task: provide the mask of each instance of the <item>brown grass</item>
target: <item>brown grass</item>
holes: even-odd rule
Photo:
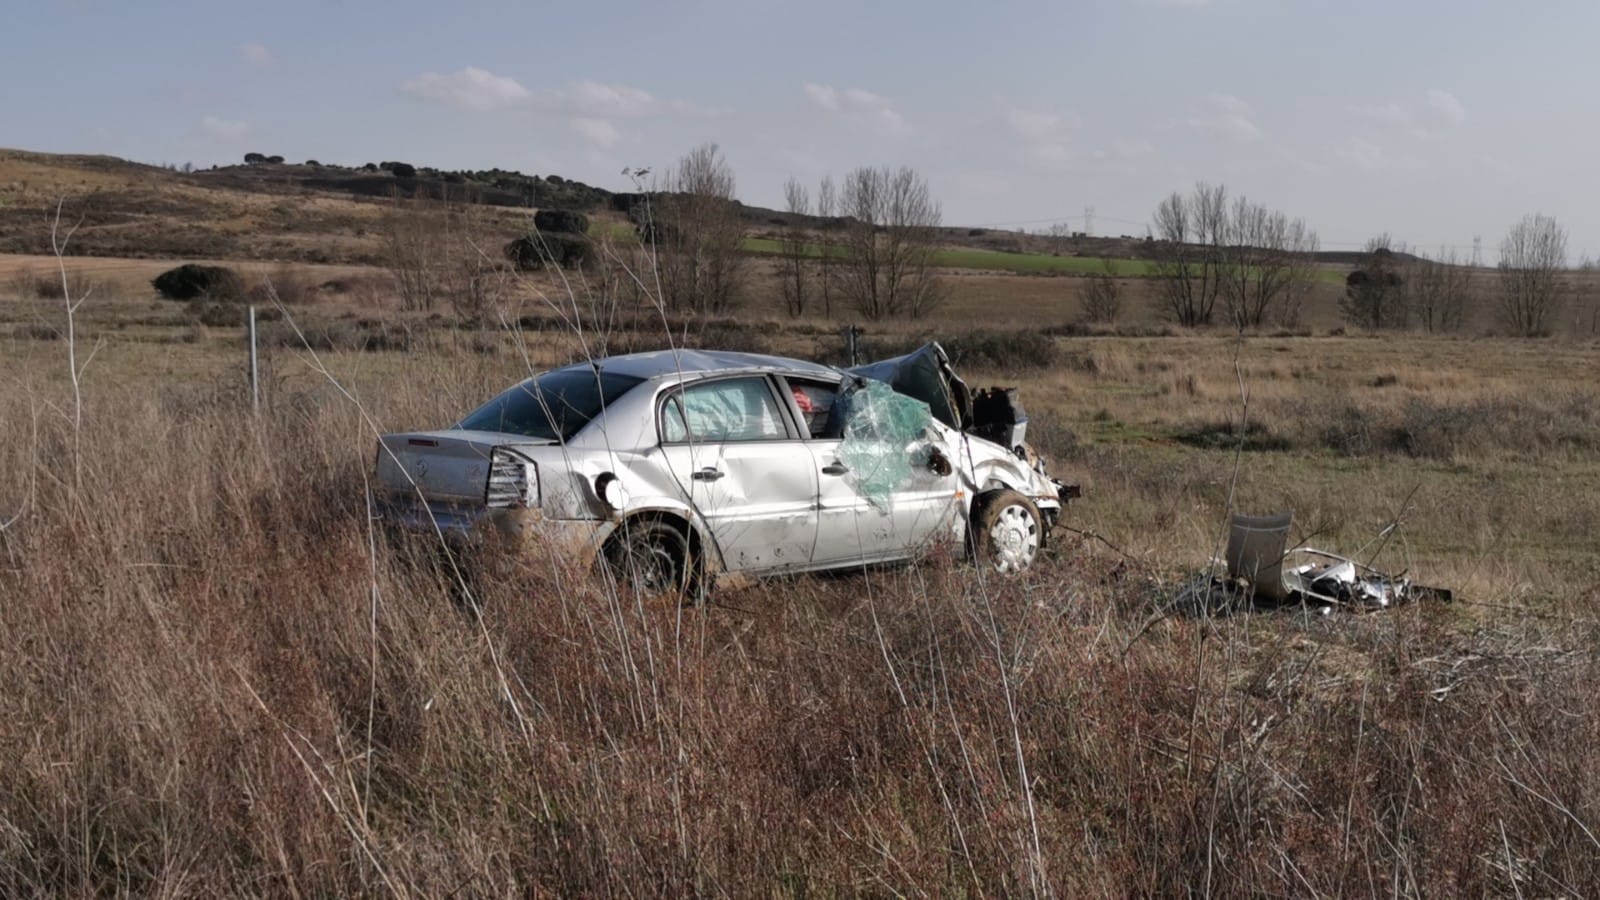
[[[267,409],[250,414],[238,327],[190,325],[183,305],[110,294],[85,303],[78,322],[101,347],[86,375],[83,433],[72,434],[57,305],[19,300],[0,311],[0,435],[0,725],[0,895],[75,894],[978,894],[1600,894],[1600,783],[1595,531],[1600,525],[1599,421],[1588,409],[1597,347],[1586,343],[1344,338],[1057,338],[1051,369],[1008,368],[985,336],[970,382],[1023,384],[1033,435],[1063,476],[1087,485],[1042,564],[1019,580],[984,579],[943,550],[912,567],[759,584],[697,609],[663,609],[617,595],[545,547],[452,560],[429,542],[374,535],[365,500],[374,430],[442,426],[522,373],[579,352],[548,309],[526,296],[503,311],[517,332],[328,298],[290,310],[357,407],[286,336],[267,349]],[[1160,619],[1160,601],[1214,550],[1231,494],[1243,511],[1293,508],[1300,534],[1328,548],[1357,551],[1392,517],[1403,523],[1377,562],[1458,590],[1463,600],[1364,616],[1285,612],[1209,620]],[[830,325],[757,319],[670,324],[677,337],[815,356],[838,349]],[[350,343],[363,334],[406,334],[404,347]],[[891,326],[868,336],[905,341],[915,329]],[[1340,443],[1358,422],[1371,440]],[[1251,399],[1243,419],[1236,365]],[[644,341],[648,324],[615,336]]]

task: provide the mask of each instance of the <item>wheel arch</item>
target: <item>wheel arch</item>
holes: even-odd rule
[[[647,522],[658,522],[666,524],[684,534],[687,540],[690,554],[704,574],[721,570],[720,552],[703,527],[687,509],[663,506],[648,506],[629,510],[620,517],[602,544],[600,557],[604,558],[605,552],[614,542],[623,539],[630,525]]]

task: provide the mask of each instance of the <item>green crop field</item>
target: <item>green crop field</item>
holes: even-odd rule
[[[944,248],[935,252],[935,264],[945,268],[1008,272],[1016,274],[1084,276],[1104,273],[1104,259],[1099,257],[1077,256],[1058,256],[1030,253],[1015,253],[974,248]],[[1116,275],[1123,277],[1150,277],[1157,274],[1155,264],[1147,259],[1118,258],[1113,260]],[[782,252],[781,242],[776,239],[751,237],[744,240],[743,247],[747,252],[774,256]],[[1342,283],[1344,275],[1342,271],[1330,268],[1318,269],[1316,281],[1330,283]],[[814,257],[822,255],[822,247],[810,244],[807,248],[807,256]]]
[[[970,248],[948,248],[935,251],[935,262],[940,267],[996,271],[1007,271],[1019,274],[1053,274],[1084,275],[1102,272],[1102,259],[1094,257],[1061,257],[1039,254],[1011,253]],[[1132,277],[1153,275],[1152,264],[1147,261],[1132,259],[1117,259],[1117,274]],[[742,246],[748,252],[763,254],[777,254],[781,252],[781,241],[764,238],[746,238]],[[821,246],[807,246],[808,256],[821,256]]]

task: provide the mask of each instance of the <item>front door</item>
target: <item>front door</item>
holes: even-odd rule
[[[903,445],[882,448],[884,453],[914,460],[905,477],[888,486],[873,473],[852,471],[838,456],[844,424],[840,416],[831,414],[838,384],[793,377],[786,382],[800,413],[800,421],[808,423],[808,445],[818,477],[818,536],[812,558],[817,567],[901,559],[917,554],[936,538],[952,532],[961,497],[958,480],[947,464],[941,473],[927,464],[929,447],[939,446],[949,462],[948,436],[955,433],[931,419],[924,435]]]

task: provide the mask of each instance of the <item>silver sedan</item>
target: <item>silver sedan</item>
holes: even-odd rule
[[[908,559],[938,541],[952,541],[1001,573],[1021,570],[1033,562],[1073,488],[1053,480],[1023,440],[1026,418],[1010,393],[968,391],[936,343],[906,356],[850,370],[781,357],[703,350],[670,350],[606,358],[555,369],[518,383],[446,430],[383,435],[376,466],[381,508],[393,524],[451,539],[494,534],[513,541],[540,541],[583,559],[602,559],[618,578],[642,590],[703,592],[721,579],[852,567]]]

